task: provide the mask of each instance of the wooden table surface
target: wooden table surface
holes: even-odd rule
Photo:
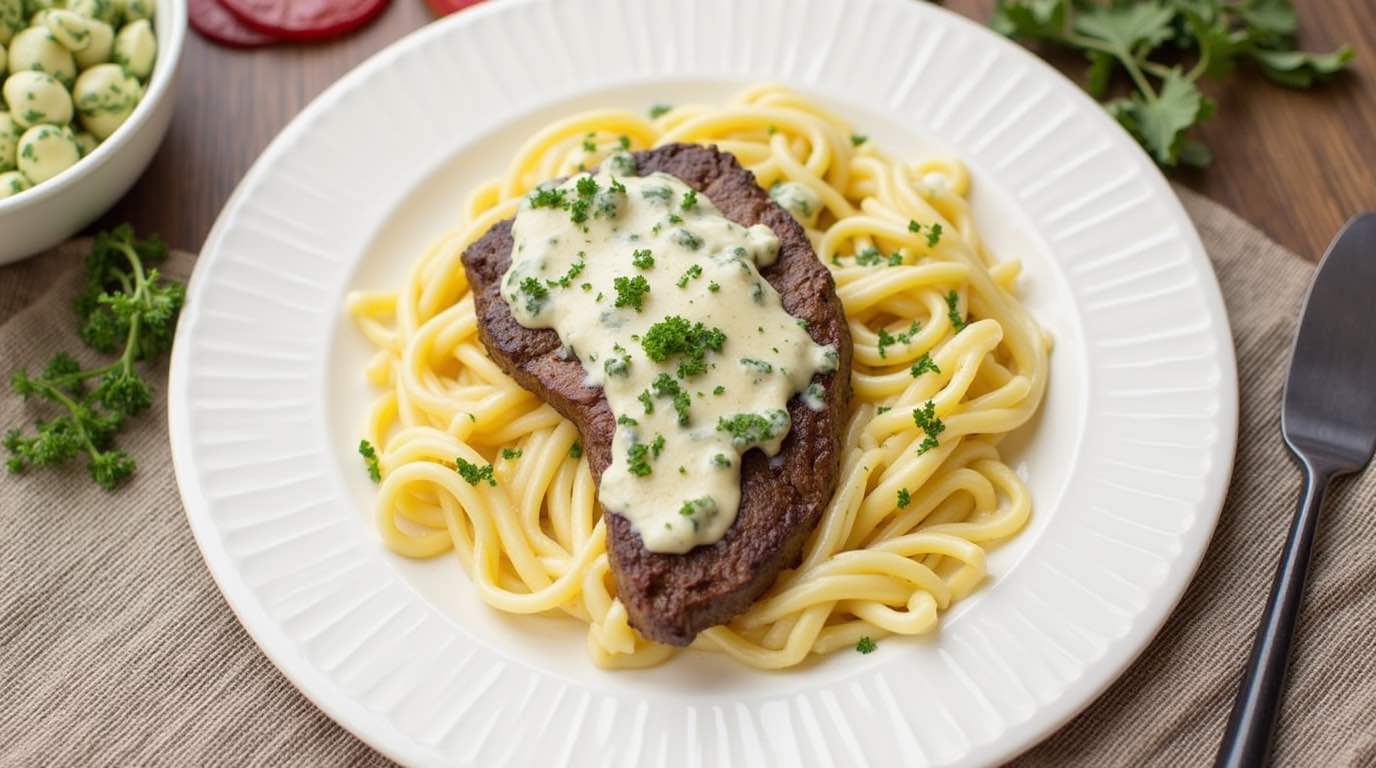
[[[1293,91],[1273,86],[1254,71],[1245,71],[1224,90],[1212,88],[1220,108],[1201,136],[1216,152],[1215,164],[1207,171],[1182,173],[1176,178],[1232,209],[1299,254],[1315,260],[1346,217],[1376,205],[1376,3],[1371,0],[1299,0],[1302,44],[1325,51],[1344,41],[1357,50],[1352,73],[1314,91]],[[139,231],[158,232],[174,247],[198,250],[219,211],[245,172],[278,131],[318,93],[369,55],[435,18],[421,0],[395,0],[375,23],[353,35],[332,42],[241,51],[216,46],[193,32],[189,34],[178,85],[176,113],[168,137],[145,174],[102,224],[131,221]],[[994,0],[946,0],[945,7],[986,22]]]

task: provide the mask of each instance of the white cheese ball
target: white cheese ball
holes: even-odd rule
[[[155,14],[155,5],[154,0],[123,0],[122,7],[124,21],[128,23],[142,19],[153,19]]]
[[[101,21],[87,19],[90,36],[89,42],[83,49],[73,52],[74,59],[81,70],[87,69],[96,65],[106,63],[111,60],[113,48],[114,32],[111,26]]]
[[[77,80],[72,93],[81,125],[97,139],[103,140],[113,133],[128,117],[142,96],[142,90],[137,80],[128,74],[117,64],[100,64],[84,71]]]
[[[40,124],[65,125],[71,122],[73,111],[72,100],[66,88],[53,77],[43,72],[29,70],[15,72],[4,81],[3,96],[10,108],[10,113],[15,122],[25,128]]]
[[[86,17],[101,21],[112,26],[117,26],[122,9],[114,0],[67,0],[66,5],[67,9]]]
[[[13,120],[8,112],[0,112],[0,172],[13,171],[16,167],[17,145],[23,129]]]
[[[89,155],[100,143],[89,132],[83,131],[74,134],[74,140],[76,141],[82,157]]]
[[[53,10],[46,12],[44,19],[44,25],[57,42],[70,51],[75,52],[87,48],[91,43],[92,34],[91,28],[96,22],[72,11],[64,10]]]
[[[31,27],[16,34],[10,42],[8,58],[9,70],[13,73],[29,70],[44,72],[54,77],[69,88],[77,76],[77,68],[72,53],[56,41],[46,27]]]
[[[35,184],[41,183],[55,176],[76,163],[80,158],[80,151],[69,128],[43,124],[32,127],[25,131],[19,141],[17,164],[20,172]]]
[[[0,44],[8,44],[13,35],[25,27],[25,14],[22,0],[0,0]]]
[[[150,21],[142,19],[125,25],[117,34],[114,42],[113,59],[114,63],[121,65],[131,74],[140,79],[146,79],[152,71],[157,51],[157,43]]]
[[[21,173],[17,171],[9,171],[0,174],[0,199],[10,197],[31,187],[32,183]]]

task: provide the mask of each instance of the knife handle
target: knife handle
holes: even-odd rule
[[[1275,723],[1279,714],[1290,649],[1304,588],[1317,521],[1328,483],[1334,473],[1326,469],[1318,469],[1301,456],[1304,473],[1304,486],[1299,507],[1288,535],[1283,554],[1215,764],[1216,768],[1251,768],[1265,764]]]

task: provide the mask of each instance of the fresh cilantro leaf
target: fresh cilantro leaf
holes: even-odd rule
[[[1255,49],[1249,53],[1268,78],[1281,85],[1293,88],[1308,88],[1331,77],[1344,69],[1353,57],[1353,49],[1349,46],[1343,46],[1334,52],[1323,54],[1298,51],[1274,51]]]
[[[1213,102],[1202,95],[1193,81],[1186,79],[1179,69],[1172,69],[1166,77],[1157,98],[1149,99],[1139,95],[1110,102],[1107,106],[1111,114],[1140,141],[1159,164],[1170,167],[1178,164],[1185,141],[1185,131],[1212,113]]]
[[[1154,0],[1140,0],[1130,3],[1117,3],[1109,6],[1087,5],[1075,16],[1073,26],[1076,31],[1088,37],[1102,42],[1111,50],[1118,53],[1142,53],[1144,49],[1148,51],[1170,38],[1173,33],[1171,24],[1175,16],[1175,9]]]

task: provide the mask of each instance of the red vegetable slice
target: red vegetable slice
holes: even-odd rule
[[[206,38],[227,46],[243,48],[257,47],[276,43],[277,39],[246,26],[219,4],[218,0],[188,0],[188,12],[190,25]]]
[[[284,40],[301,41],[317,40],[344,34],[369,22],[385,9],[389,0],[218,0],[221,4],[246,25],[258,31]]]
[[[456,12],[482,1],[480,0],[425,0],[433,12],[441,16]]]

